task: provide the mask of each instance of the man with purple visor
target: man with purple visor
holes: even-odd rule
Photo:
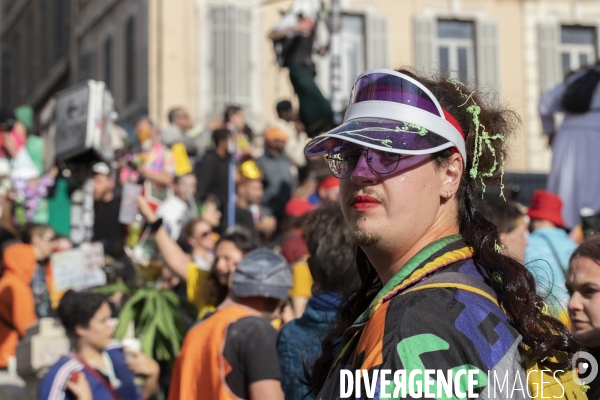
[[[443,109],[430,91],[417,81],[407,76],[391,70],[377,69],[365,72],[357,78],[352,92],[350,104],[346,112],[343,124],[310,142],[305,149],[306,156],[317,156],[327,153],[346,142],[359,144],[380,151],[396,154],[415,155],[430,154],[452,147],[457,148],[466,164],[466,159],[464,134],[455,118]],[[400,160],[399,156],[393,158]]]
[[[543,313],[543,299],[537,295],[533,279],[520,262],[503,253],[496,227],[477,212],[471,200],[482,185],[498,185],[507,153],[505,142],[515,132],[514,113],[488,104],[471,88],[447,77],[428,78],[404,70],[396,71],[378,69],[365,72],[357,78],[344,122],[341,126],[313,139],[304,149],[307,156],[326,155],[331,172],[340,179],[340,202],[344,217],[357,245],[356,262],[347,268],[357,268],[362,286],[342,303],[337,324],[322,341],[322,355],[313,363],[308,383],[318,400],[345,398],[362,399],[392,398],[485,399],[529,399],[536,390],[535,383],[529,387],[523,357],[538,370],[569,371],[569,364],[554,357],[559,345],[567,361],[579,347],[566,327],[559,321]],[[566,399],[585,399],[580,386],[564,384]],[[545,374],[542,381],[561,379]]]

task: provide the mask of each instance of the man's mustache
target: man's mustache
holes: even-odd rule
[[[383,205],[387,204],[386,203],[383,196],[373,189],[369,187],[364,187],[366,188],[359,189],[352,191],[348,197],[345,202],[347,206],[352,206],[352,203],[357,196],[361,195],[365,195],[373,197]]]

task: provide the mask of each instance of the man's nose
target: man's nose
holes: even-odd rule
[[[354,169],[351,176],[352,182],[357,185],[364,186],[372,184],[378,180],[378,176],[371,168],[368,163],[367,158],[367,153],[365,150],[360,156]]]

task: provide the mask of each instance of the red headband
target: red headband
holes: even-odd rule
[[[458,131],[465,140],[466,138],[465,134],[462,129],[462,128],[456,119],[446,110],[444,109],[442,110],[447,121],[451,123]]]

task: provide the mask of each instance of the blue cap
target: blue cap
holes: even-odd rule
[[[288,293],[292,285],[292,278],[291,269],[285,258],[271,250],[265,248],[261,248],[250,252],[238,263],[233,279],[232,292],[239,297],[263,297],[283,299],[288,298]]]

